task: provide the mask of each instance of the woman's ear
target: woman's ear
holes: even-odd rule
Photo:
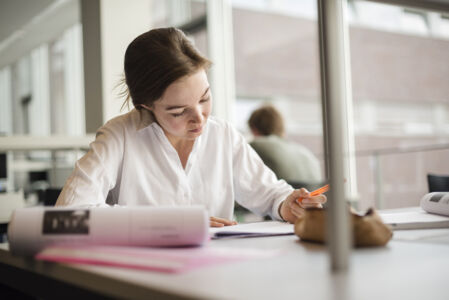
[[[153,107],[144,104],[141,104],[140,106],[150,111],[154,110],[151,108]]]

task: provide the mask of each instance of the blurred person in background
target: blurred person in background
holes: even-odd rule
[[[248,121],[249,127],[255,139],[250,144],[259,155],[267,166],[276,174],[279,179],[283,179],[293,185],[301,185],[307,187],[322,180],[321,173],[320,162],[312,152],[302,145],[289,141],[285,137],[285,127],[283,118],[280,112],[274,107],[270,105],[265,105],[253,111]]]

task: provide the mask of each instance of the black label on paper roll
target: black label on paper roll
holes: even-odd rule
[[[89,218],[90,214],[89,210],[63,210],[59,211],[45,211],[43,221],[43,234],[89,234]]]

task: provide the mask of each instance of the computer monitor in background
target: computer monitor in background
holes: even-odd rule
[[[0,153],[0,179],[6,179],[7,177],[7,158],[6,153]]]
[[[0,153],[0,192],[5,192],[6,190],[6,185],[5,183],[7,179],[7,157],[6,153]]]

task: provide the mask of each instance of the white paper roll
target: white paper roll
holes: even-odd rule
[[[31,256],[37,253],[47,246],[54,245],[112,245],[135,246],[196,246],[204,244],[209,239],[209,220],[207,212],[204,208],[199,206],[177,207],[162,207],[134,206],[136,207],[92,208],[49,208],[39,207],[19,209],[14,211],[8,227],[8,237],[11,254]]]

